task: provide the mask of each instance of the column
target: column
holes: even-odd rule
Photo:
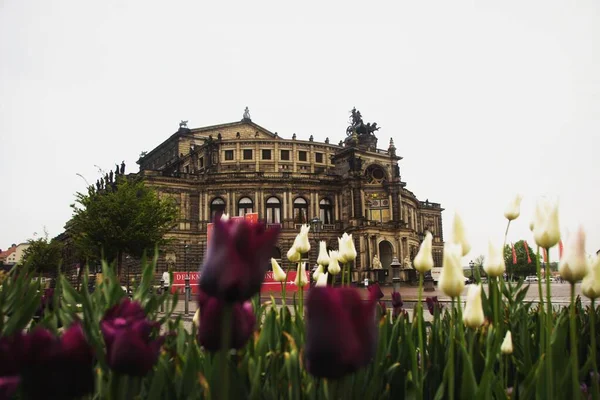
[[[237,201],[235,191],[232,190],[231,192],[232,202],[232,208],[233,210],[231,214],[229,215],[236,216],[237,214]]]
[[[351,189],[350,191],[351,199],[350,204],[351,202],[351,217],[355,217],[354,197],[354,189]]]
[[[262,210],[259,203],[258,191],[255,191],[254,196],[254,207],[258,210]],[[257,211],[259,212],[259,216],[261,215],[261,211]]]
[[[286,191],[285,190],[282,196],[283,200],[283,210],[281,218],[282,218],[282,221],[288,219],[288,200],[287,202],[288,192]]]
[[[334,198],[335,216],[335,221],[339,221],[340,219],[341,212],[340,207],[339,197],[339,193],[335,193]]]

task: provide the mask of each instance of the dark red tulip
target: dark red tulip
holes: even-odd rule
[[[403,302],[401,296],[399,292],[393,292],[392,295],[393,316],[394,317],[396,317],[402,313],[403,309]]]
[[[440,302],[438,301],[438,297],[436,296],[432,296],[434,297],[427,297],[426,299],[426,303],[429,311],[431,315],[435,315],[435,310],[438,309],[441,313],[442,306]]]
[[[230,330],[231,334],[230,341],[230,348],[238,349],[243,347],[251,336],[256,322],[256,318],[250,302],[240,303],[228,303],[215,297],[202,294],[199,298],[200,316],[198,338],[200,344],[208,351],[220,351],[222,344],[222,320],[225,306],[231,307],[231,321]]]
[[[26,346],[25,336],[19,332],[19,333],[10,336],[0,337],[0,400],[11,398],[16,391],[19,383],[21,379],[20,374],[25,361],[27,347]]]
[[[215,219],[212,237],[208,247],[206,258],[201,269],[200,288],[209,295],[232,303],[246,301],[259,291],[269,264],[270,255],[278,237],[279,229],[275,228],[266,229],[265,223],[251,223],[244,220],[239,221],[233,220],[223,221]]]
[[[26,345],[26,352],[24,364],[21,373],[22,388],[27,398],[40,398],[67,399],[78,398],[92,392],[94,388],[94,358],[93,349],[87,341],[80,324],[76,323],[66,330],[60,338],[56,337],[49,331],[43,328],[37,328],[25,337]]]
[[[375,299],[371,297],[368,301],[363,301],[358,291],[352,288],[315,287],[310,290],[306,302],[306,330],[305,363],[307,370],[314,376],[335,379],[357,370],[370,362],[376,351],[377,333],[377,327],[375,319]]]
[[[383,299],[384,295],[378,283],[375,283],[375,284],[368,286],[368,290],[371,296],[377,300]]]
[[[116,372],[132,376],[145,376],[153,367],[157,361],[161,345],[164,340],[163,336],[152,339],[153,331],[159,327],[159,323],[149,321],[146,317],[145,313],[140,304],[125,297],[121,302],[107,311],[100,324],[106,346],[106,359],[109,366]]]
[[[20,382],[20,376],[4,376],[0,378],[0,400],[5,400],[13,398],[13,397],[17,390]]]

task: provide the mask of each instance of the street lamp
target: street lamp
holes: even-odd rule
[[[313,239],[315,240],[316,244],[316,252],[315,250],[316,256],[316,260],[318,259],[319,247],[319,235],[321,228],[321,221],[317,216],[309,221],[313,232]],[[311,271],[310,278],[311,280],[312,278],[312,273],[313,271],[311,266],[309,264],[310,271]],[[310,264],[310,256],[309,258],[309,262]]]
[[[474,265],[475,265],[473,261],[472,260],[469,262],[469,266],[471,270],[471,282],[473,282],[475,281],[474,276]]]
[[[190,289],[190,279],[188,271],[187,260],[187,251],[189,247],[189,244],[185,244],[184,247],[184,265],[185,273],[184,300],[184,311],[185,315],[188,315],[189,311]]]

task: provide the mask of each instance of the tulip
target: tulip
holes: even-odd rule
[[[339,250],[338,261],[344,264],[349,262],[354,261],[357,256],[357,252],[355,248],[353,240],[351,235],[344,233],[342,237],[338,238]]]
[[[413,265],[416,270],[423,274],[432,269],[434,265],[432,254],[432,242],[433,238],[432,234],[428,230],[425,237],[415,258],[414,257]]]
[[[426,299],[426,303],[429,311],[432,316],[435,315],[435,311],[436,309],[440,311],[441,313],[442,306],[440,302],[439,301],[437,296],[432,296],[434,297],[427,297]]]
[[[21,386],[26,398],[79,398],[94,391],[94,357],[92,348],[87,341],[80,324],[76,323],[64,331],[62,337],[58,338],[49,331],[43,328],[36,328],[30,333],[24,337],[26,348],[25,360],[21,372]]]
[[[284,282],[286,279],[286,274],[275,259],[271,257],[271,264],[273,273],[273,277],[275,281],[280,282]]]
[[[512,336],[510,331],[507,331],[504,339],[501,345],[501,353],[507,355],[511,354],[513,353],[513,349]]]
[[[223,213],[220,218],[220,219],[222,222],[226,222],[230,220],[230,216],[226,213]]]
[[[329,253],[330,263],[328,267],[328,271],[330,274],[335,276],[341,272],[341,269],[338,262],[339,252],[338,254],[338,251],[331,250],[333,251],[329,251]]]
[[[369,286],[368,289],[370,297],[375,298],[373,299],[379,300],[384,297],[384,295],[378,283]]]
[[[196,312],[195,313],[192,321],[194,326],[199,327],[200,319],[200,308],[197,308]]]
[[[26,360],[26,353],[27,347],[25,341],[25,335],[19,332],[9,336],[4,336],[0,337],[0,399],[10,399],[16,392],[21,379],[20,375]]]
[[[307,265],[303,262],[299,262],[301,263],[298,263],[297,274],[294,283],[297,286],[301,288],[308,284],[308,279],[306,275],[305,266]]]
[[[377,326],[375,322],[375,299],[363,301],[358,291],[352,288],[316,287],[309,291],[306,305],[307,309],[306,320],[305,366],[308,372],[317,377],[336,379],[353,372],[368,364],[375,354],[377,341]]]
[[[152,369],[158,358],[160,348],[163,342],[164,338],[151,339],[152,331],[160,325],[156,322],[152,322],[147,319],[144,311],[139,303],[126,298],[118,304],[107,310],[100,324],[106,347],[106,362],[116,372],[132,376],[144,376]]]
[[[453,235],[452,242],[461,246],[461,256],[464,256],[468,254],[471,248],[471,246],[466,238],[466,234],[464,224],[459,214],[455,213],[453,224]]]
[[[505,270],[505,263],[503,255],[503,249],[497,247],[489,240],[488,249],[488,257],[484,260],[483,267],[485,271],[489,276],[494,277],[501,277]]]
[[[287,255],[287,257],[290,262],[295,263],[299,262],[301,259],[302,258],[302,254],[293,246],[288,250]]]
[[[532,223],[534,238],[538,246],[549,249],[558,243],[560,239],[558,211],[558,202],[552,203],[546,200],[540,200],[537,204],[534,219]]]
[[[222,321],[224,313],[224,308],[228,303],[218,298],[210,296],[201,296],[201,300],[200,324],[198,334],[199,343],[207,350],[211,352],[215,352],[221,349],[222,341]],[[230,332],[231,336],[229,342],[232,349],[241,349],[252,335],[256,322],[256,318],[249,301],[242,303],[234,303],[228,305],[232,308],[230,317],[231,325]]]
[[[569,237],[567,244],[565,248],[565,253],[563,258],[559,264],[559,272],[562,278],[573,284],[583,279],[588,271],[588,260],[585,251],[585,233],[582,227],[580,227],[577,232]]]
[[[315,284],[315,287],[326,287],[327,285],[328,277],[328,273],[321,273],[318,278],[318,279]]]
[[[589,269],[588,273],[583,280],[581,286],[581,290],[584,295],[589,298],[593,300],[600,297],[600,256],[598,256],[589,264]]]
[[[324,241],[320,241],[320,249],[319,254],[317,260],[317,264],[318,264],[322,266],[328,266],[329,264],[329,257],[328,252],[326,246],[326,242]]]
[[[324,270],[323,265],[318,265],[318,266],[314,272],[313,275],[313,280],[316,281],[318,280],[320,276],[324,273]]]
[[[482,305],[481,294],[482,289],[480,284],[478,285],[469,285],[469,288],[467,296],[466,303],[463,316],[463,321],[466,327],[475,329],[483,324],[484,320],[484,314]]]
[[[310,228],[310,226],[304,223],[301,227],[300,233],[296,237],[293,245],[296,249],[300,254],[307,253],[311,247],[309,242],[308,235]]]
[[[394,292],[393,291],[392,296],[393,317],[397,317],[403,311],[402,306],[403,308],[403,302],[401,298],[401,294],[398,292]]]
[[[520,205],[522,200],[522,196],[518,193],[509,204],[505,210],[504,215],[509,221],[511,221],[518,218],[520,214]]]
[[[202,290],[211,296],[220,298],[229,302],[243,302],[259,292],[267,269],[269,256],[278,238],[279,228],[266,228],[264,224],[230,220],[226,222],[216,220],[214,224],[213,233],[201,271],[201,275],[199,285]]]
[[[439,278],[439,286],[445,294],[451,297],[458,297],[462,292],[465,285],[463,269],[460,264],[461,260],[462,248],[460,245],[450,243],[446,243],[444,247],[443,258],[443,266]]]

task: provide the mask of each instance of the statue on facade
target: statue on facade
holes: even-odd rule
[[[247,107],[246,106],[244,112],[243,116],[243,120],[251,120],[250,111],[249,113],[249,108]]]
[[[113,173],[112,169],[109,173],[109,182],[112,183],[113,181]]]
[[[373,258],[372,265],[372,269],[382,269],[382,265],[377,254],[375,254]]]
[[[104,184],[105,186],[104,179],[102,178],[100,178],[100,188],[103,189],[104,189]]]
[[[355,132],[359,135],[375,135],[373,134],[381,128],[377,126],[377,123],[364,123],[361,113],[354,107],[351,111],[350,122],[350,126],[348,126],[346,132],[347,136],[351,136]]]
[[[292,138],[292,140],[296,140],[296,133],[293,133]]]
[[[181,120],[179,124],[179,128],[181,129],[182,128],[187,128],[187,126],[188,120]]]
[[[413,269],[412,264],[409,257],[407,256],[406,256],[403,261],[403,269]]]
[[[123,175],[124,175],[125,171],[125,164],[124,160],[123,160],[120,167],[120,174]]]
[[[106,173],[104,179],[105,185],[105,189],[108,184],[109,182],[109,175],[110,174]]]
[[[119,175],[119,168],[118,164],[115,164],[116,168],[115,169],[114,175],[117,176],[115,175]]]

